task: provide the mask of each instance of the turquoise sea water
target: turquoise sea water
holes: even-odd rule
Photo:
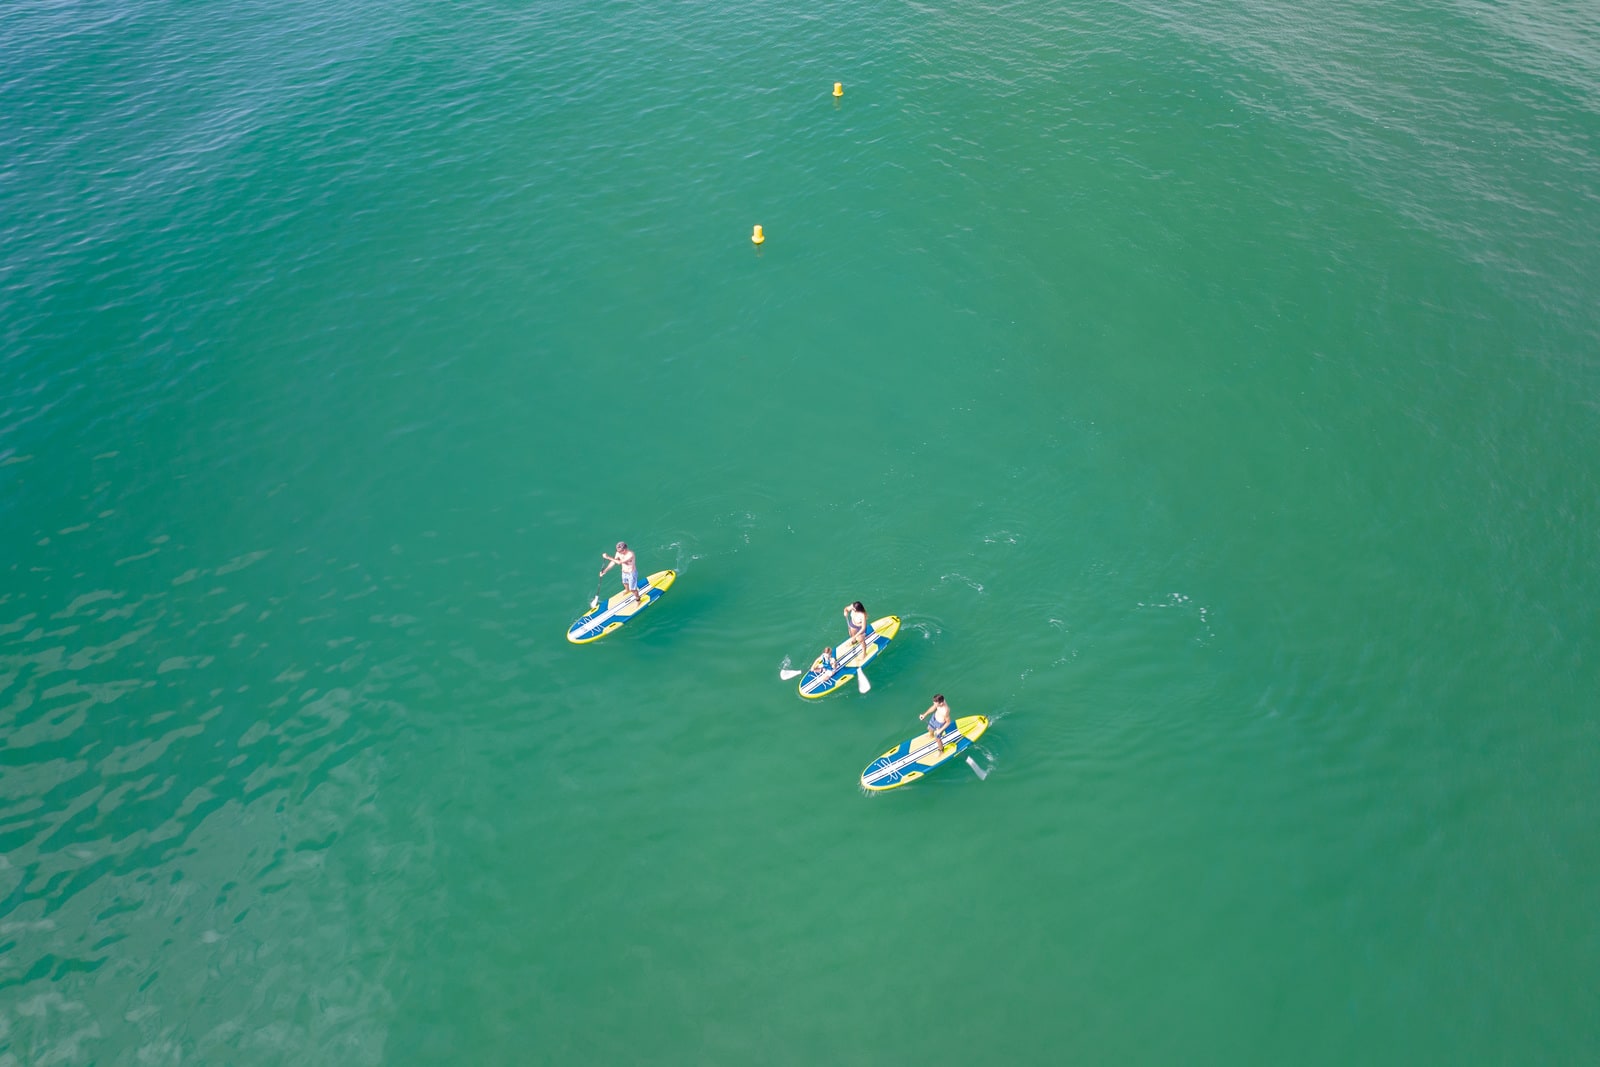
[[[11,2],[0,26],[0,1064],[849,1063],[1593,1063],[1600,1048],[1600,702],[1600,244],[1600,14],[1567,2],[816,4]],[[861,768],[907,735],[937,689],[959,714],[989,713],[982,781],[960,766],[883,797],[859,791]],[[871,673],[872,691],[803,702],[777,672],[841,636],[844,601],[906,621]],[[651,613],[592,647],[562,640],[616,539],[680,581]]]

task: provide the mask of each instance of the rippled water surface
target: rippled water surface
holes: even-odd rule
[[[748,4],[11,2],[0,19],[0,1064],[1594,1062],[1598,1048],[1600,511],[1600,15],[1577,3]],[[882,797],[859,791],[860,769],[906,735],[937,689],[959,714],[990,713],[978,778],[960,765]],[[854,598],[906,625],[858,691],[805,703],[777,672],[843,635],[839,606]],[[560,636],[592,596],[599,553],[621,537],[679,582],[651,613],[595,646]]]

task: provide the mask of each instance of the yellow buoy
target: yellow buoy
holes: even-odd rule
[[[763,243],[765,239],[762,226],[758,224],[754,226],[751,239],[753,244],[759,245]]]
[[[842,83],[837,82],[834,83],[832,95],[837,98],[843,95]]]

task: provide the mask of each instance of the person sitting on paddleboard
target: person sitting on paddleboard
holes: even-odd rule
[[[927,729],[932,740],[942,744],[943,736],[949,728],[952,721],[951,712],[942,694],[936,694],[933,698],[933,703],[918,719],[929,719]]]
[[[870,630],[866,611],[860,600],[844,606],[843,613],[847,620],[848,640],[839,648],[843,652],[851,642],[857,640],[864,654]],[[846,659],[850,654],[846,652]]]
[[[602,552],[602,558],[608,561],[607,566],[598,574],[602,577],[614,566],[620,565],[622,569],[621,575],[624,591],[635,597],[639,597],[637,563],[635,553],[623,542],[619,541],[616,546],[617,555],[614,557]]]

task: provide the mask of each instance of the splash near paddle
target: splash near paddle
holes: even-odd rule
[[[945,732],[941,743],[935,741],[924,731],[879,756],[862,773],[861,784],[866,790],[879,791],[891,789],[915,781],[940,766],[964,754],[989,726],[988,716],[978,715],[959,718]]]
[[[567,632],[568,641],[577,644],[591,643],[611,633],[633,619],[662,597],[675,581],[676,572],[670,569],[651,574],[640,585],[638,598],[626,592],[618,592],[603,604],[574,621]]]

